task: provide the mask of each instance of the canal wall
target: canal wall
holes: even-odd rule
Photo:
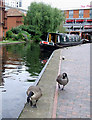
[[[43,95],[40,99],[37,104],[37,109],[33,108],[28,104],[26,103],[24,108],[19,118],[19,119],[22,118],[51,118],[52,116],[53,109],[54,95],[56,87],[56,78],[58,74],[59,67],[59,63],[60,59],[61,49],[57,49],[59,50],[55,50],[52,54],[45,66],[40,74],[40,75],[36,83],[35,82],[35,86],[37,83],[38,85],[42,90]],[[39,85],[38,83],[39,81]]]

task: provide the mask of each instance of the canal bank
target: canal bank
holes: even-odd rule
[[[38,85],[39,86],[41,87],[43,94],[42,98],[38,101],[37,105],[37,109],[31,108],[31,106],[27,104],[25,106],[19,118],[19,119],[22,118],[90,118],[90,63],[90,44],[84,44],[86,45],[81,45],[68,48],[60,49],[56,50],[53,55],[42,76]],[[68,85],[66,86],[64,91],[59,91],[57,87],[56,78],[58,74],[59,68],[60,66],[60,72],[66,72],[68,73],[69,81]],[[64,61],[60,58],[63,56],[65,56],[65,60]],[[61,60],[61,65],[59,64],[60,62]]]
[[[61,49],[59,49],[55,51],[54,52],[51,59],[50,60],[42,76],[38,85],[42,90],[43,95],[39,101],[38,101],[37,105],[37,109],[32,108],[30,105],[26,104],[20,116],[20,118],[51,118],[52,116],[53,106],[54,100],[54,96],[56,85],[56,78],[58,73],[59,65],[60,55]]]

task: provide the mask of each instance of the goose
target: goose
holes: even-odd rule
[[[27,91],[27,97],[28,95],[27,99],[27,103],[31,102],[30,103],[30,104],[33,108],[37,108],[36,104],[39,99],[42,95],[42,93],[41,89],[37,86],[30,86]],[[35,101],[35,104],[32,103]]]
[[[59,74],[56,80],[58,82],[58,86],[60,90],[60,85],[64,85],[63,86],[62,90],[64,90],[64,87],[69,81],[67,74],[68,73],[65,73],[61,74],[63,75]]]

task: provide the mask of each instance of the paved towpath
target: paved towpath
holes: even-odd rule
[[[38,101],[37,105],[37,109],[35,109],[31,108],[27,103],[20,116],[20,118],[90,118],[90,44],[85,44],[83,45],[82,45],[56,50],[53,55],[45,71],[42,76],[40,81],[38,85],[39,86],[41,87],[43,94],[42,98]],[[63,91],[58,89],[56,81],[56,78],[59,73],[62,73],[65,72],[68,74],[69,79],[69,83],[65,86],[65,90]],[[65,60],[62,60],[62,56],[65,56]]]
[[[58,97],[56,115],[57,118],[90,118],[90,44],[84,44],[86,45],[77,46],[66,49],[63,49],[61,53],[65,58],[65,60],[62,60],[61,63],[61,68],[60,72],[62,73],[65,72],[68,74],[69,80],[69,82],[66,87],[65,85],[65,90],[63,91],[58,90]]]

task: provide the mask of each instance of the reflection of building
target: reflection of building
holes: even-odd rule
[[[64,26],[69,33],[75,33],[79,34],[83,31],[92,31],[92,9],[88,8],[90,9],[87,8],[82,9],[70,10],[66,10],[64,11],[65,13],[66,20]]]
[[[2,46],[0,46],[0,85],[2,81]]]
[[[3,52],[3,48],[4,47],[0,46],[0,85],[3,85],[3,81],[2,74],[2,64]]]
[[[0,0],[0,42],[2,39],[4,31],[6,28],[6,18],[7,20],[6,16],[5,7],[4,0]]]

